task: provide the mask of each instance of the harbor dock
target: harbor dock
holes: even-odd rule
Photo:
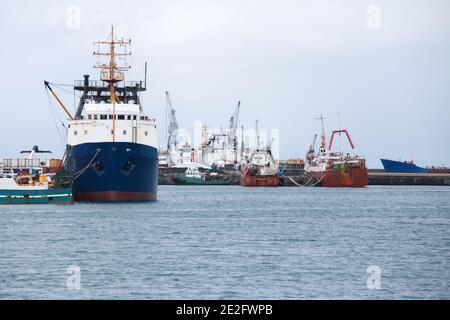
[[[373,171],[369,170],[368,176],[369,180],[369,185],[401,186],[450,186],[450,174],[438,173],[387,173],[383,171]],[[309,179],[306,175],[299,175],[297,176],[286,176],[280,177],[280,184],[284,186],[295,186],[299,185],[306,186]]]
[[[369,185],[405,186],[450,186],[450,174],[444,173],[387,173],[381,170],[369,170],[368,176],[369,180]],[[310,178],[302,173],[292,175],[284,175],[279,177],[280,182],[280,186],[292,187],[299,186],[310,186],[311,184]],[[167,170],[160,170],[159,181],[159,185],[170,185],[174,184],[173,179],[175,172]],[[231,171],[227,173],[231,175],[231,185],[239,185],[239,174]]]
[[[369,185],[405,185],[442,186],[450,186],[450,174],[446,173],[397,173],[375,172],[369,172]]]

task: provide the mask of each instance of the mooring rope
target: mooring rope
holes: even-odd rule
[[[310,186],[313,187],[320,183],[323,179],[325,175],[324,173],[319,180],[315,183],[312,185]]]
[[[308,184],[312,179],[314,177],[310,177],[310,179],[303,185],[302,185],[298,183],[291,177],[287,177],[293,184],[299,187],[313,187],[317,185],[317,184],[321,182],[325,175],[323,174],[318,181],[311,185],[308,185]]]
[[[52,105],[52,104],[48,90],[46,90],[47,97],[48,101],[48,105],[51,116],[53,120],[54,124],[59,136],[62,147],[64,148],[66,144],[65,145],[65,140],[63,135],[60,130],[60,128],[58,124],[58,122],[62,122],[59,116],[55,111]]]
[[[295,181],[292,177],[288,177],[289,180],[295,185],[299,187],[305,187],[305,186],[300,184],[296,182]]]
[[[73,179],[71,180],[73,181],[75,180],[89,168],[101,150],[99,149],[98,148],[96,153],[88,164],[88,165],[83,168],[83,169],[79,171],[75,174]]]

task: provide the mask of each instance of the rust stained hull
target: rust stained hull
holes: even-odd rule
[[[240,183],[241,186],[250,187],[278,187],[279,185],[279,178],[277,174],[273,175],[252,175],[250,171],[251,170],[248,170],[241,174]]]
[[[156,193],[146,192],[121,192],[108,191],[104,192],[77,192],[73,195],[76,201],[99,202],[142,202],[155,201],[157,197],[156,198]]]
[[[323,173],[312,175],[310,175],[320,180],[320,186],[325,187],[349,187],[360,188],[368,186],[368,173],[367,168],[352,168],[348,169],[328,170]]]

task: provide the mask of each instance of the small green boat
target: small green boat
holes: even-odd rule
[[[174,177],[174,183],[178,185],[230,185],[232,181],[220,175],[212,173],[208,175],[200,173],[197,168],[188,168],[184,175],[179,175]]]
[[[52,183],[49,177],[44,175],[30,175],[28,176],[21,176],[16,178],[12,177],[0,177],[0,204],[73,204],[72,188],[61,188],[53,187]]]

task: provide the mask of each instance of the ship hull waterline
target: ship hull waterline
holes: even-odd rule
[[[279,178],[277,174],[273,175],[252,175],[249,171],[245,171],[247,172],[242,173],[240,180],[240,185],[246,187],[278,187],[279,185]]]
[[[366,168],[353,168],[350,170],[339,169],[337,170],[328,170],[324,172],[311,172],[307,173],[307,175],[319,181],[318,186],[324,187],[339,188],[343,187],[354,188],[362,188],[368,186],[368,172]]]
[[[55,189],[33,190],[0,190],[0,204],[64,204],[73,204],[72,190],[69,188],[64,188],[62,189]]]
[[[176,185],[192,185],[199,186],[206,185],[211,186],[218,185],[216,186],[223,185],[229,185],[232,183],[228,180],[207,180],[200,178],[185,177],[181,176],[177,176],[173,180]]]
[[[426,173],[429,171],[426,169],[418,166],[413,163],[403,162],[385,159],[381,159],[382,164],[384,168],[385,172],[394,173]]]

